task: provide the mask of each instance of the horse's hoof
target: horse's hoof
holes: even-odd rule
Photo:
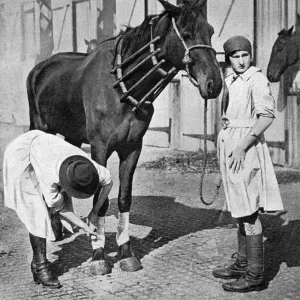
[[[92,259],[90,263],[90,270],[93,275],[103,275],[108,274],[112,272],[112,269],[108,262],[106,260],[106,255],[104,249],[101,247],[102,248],[94,249]]]
[[[95,260],[97,261],[92,261],[90,264],[90,270],[91,274],[96,275],[104,275],[108,274],[112,272],[112,268],[111,267],[106,260]]]
[[[120,267],[122,271],[131,272],[137,271],[143,268],[141,264],[138,260],[138,259],[134,257],[129,257],[131,258],[127,258],[120,260]]]

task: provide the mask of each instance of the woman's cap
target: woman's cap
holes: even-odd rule
[[[232,53],[236,51],[247,51],[252,57],[252,47],[250,41],[246,38],[242,36],[234,36],[226,41],[223,46],[223,47],[225,54],[225,56],[226,60],[230,55]]]

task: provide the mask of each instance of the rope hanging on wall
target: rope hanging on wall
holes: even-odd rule
[[[65,24],[67,12],[70,5],[71,4],[66,4],[64,15],[63,22],[61,29],[59,38],[57,46],[53,51],[53,54],[58,52],[60,45],[62,36],[63,30]]]

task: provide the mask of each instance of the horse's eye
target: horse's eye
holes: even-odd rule
[[[191,39],[191,34],[187,32],[183,32],[182,35],[183,39],[188,40],[186,39]]]
[[[277,51],[280,52],[283,50],[284,46],[283,44],[279,44],[277,47]]]
[[[285,42],[283,41],[279,41],[277,44],[276,50],[279,52],[283,51],[285,44]]]

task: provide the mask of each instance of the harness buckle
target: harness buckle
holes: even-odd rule
[[[230,123],[230,120],[227,118],[222,118],[221,120],[223,127],[224,130],[227,129]]]

